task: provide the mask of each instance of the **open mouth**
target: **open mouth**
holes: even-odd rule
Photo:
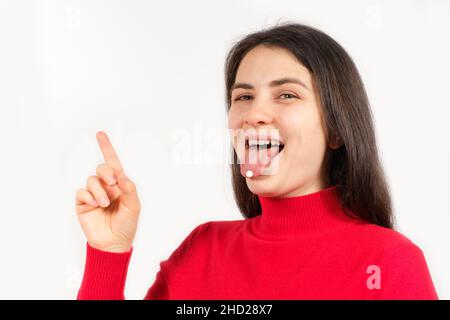
[[[251,142],[247,139],[245,142],[246,149],[249,150],[254,150],[256,151],[274,149],[278,150],[278,154],[279,153],[283,150],[284,146],[284,144],[280,142],[274,142],[270,141],[261,143],[262,142]]]
[[[277,132],[266,133],[265,131],[260,131],[256,132],[246,132],[237,144],[238,148],[236,149],[240,163],[240,171],[243,176],[255,178],[262,175],[274,175],[278,170],[280,161],[278,156],[284,149],[285,145],[283,140]]]
[[[260,140],[246,139],[245,144],[245,163],[251,165],[257,165],[261,168],[269,166],[272,162],[276,156],[280,154],[284,148],[285,144],[277,140]]]

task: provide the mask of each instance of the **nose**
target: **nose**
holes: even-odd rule
[[[254,103],[252,103],[247,112],[245,118],[245,123],[252,127],[256,127],[265,124],[273,122],[273,112],[270,107],[270,103],[262,101],[258,101],[254,98]]]

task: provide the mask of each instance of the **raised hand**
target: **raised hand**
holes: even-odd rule
[[[86,185],[86,189],[79,189],[76,194],[76,211],[80,224],[89,244],[93,247],[104,251],[115,252],[126,252],[131,249],[136,232],[141,207],[135,184],[125,175],[122,165],[106,133],[99,131],[96,135],[97,140],[104,157],[105,162],[97,166],[95,175],[88,177]]]

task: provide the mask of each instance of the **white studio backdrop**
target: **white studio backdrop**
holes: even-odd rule
[[[346,48],[359,68],[371,101],[381,157],[391,188],[399,229],[424,251],[439,297],[450,299],[450,232],[450,138],[448,122],[450,118],[448,91],[450,67],[450,1],[299,1],[206,1],[16,1],[0,0],[0,195],[1,233],[0,299],[75,299],[83,275],[86,243],[75,213],[75,193],[103,160],[94,135],[99,129],[107,132],[121,159],[127,173],[137,184],[142,206],[140,222],[129,269],[125,294],[127,299],[142,299],[155,278],[159,262],[167,257],[197,224],[208,221],[242,219],[233,198],[226,148],[222,148],[226,126],[223,65],[226,54],[232,43],[246,34],[287,20],[309,24],[328,33]]]

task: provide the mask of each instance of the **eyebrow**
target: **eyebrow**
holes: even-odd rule
[[[270,87],[274,87],[282,85],[288,83],[292,83],[297,84],[303,87],[308,90],[308,87],[300,80],[296,78],[289,77],[285,77],[283,78],[277,79],[270,82],[269,85]],[[231,92],[235,89],[239,88],[246,89],[255,89],[252,85],[248,83],[236,82],[231,87],[230,92]]]

